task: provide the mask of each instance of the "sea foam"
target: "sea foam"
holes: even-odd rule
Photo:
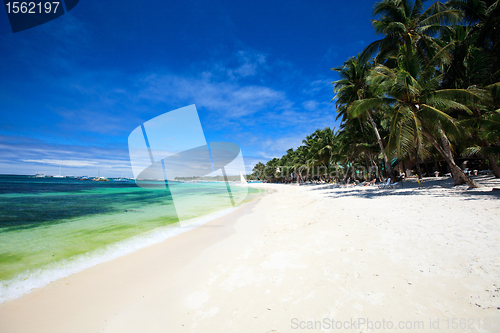
[[[27,270],[11,279],[0,281],[0,304],[10,300],[19,298],[37,288],[41,288],[52,282],[69,276],[99,264],[131,253],[145,247],[159,243],[169,238],[194,229],[215,219],[230,213],[237,208],[230,208],[189,220],[184,221],[179,225],[160,227],[148,232],[103,247],[94,251],[54,262],[37,269]]]

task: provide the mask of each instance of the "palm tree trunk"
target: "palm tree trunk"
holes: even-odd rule
[[[464,173],[462,169],[457,166],[453,159],[453,155],[449,156],[445,151],[431,135],[427,131],[421,130],[424,135],[438,151],[442,156],[448,164],[453,174],[456,174],[471,187],[476,188],[482,187],[477,183],[471,179]],[[459,185],[456,183],[455,181],[455,185]]]
[[[375,163],[374,163],[371,151],[369,151],[369,155],[370,165],[372,169],[375,167]]]
[[[368,153],[370,161],[370,165],[373,171],[374,166],[374,163],[371,151],[368,152]],[[364,129],[360,118],[358,116],[358,119],[362,133],[364,133]],[[371,177],[371,174],[368,176]]]
[[[492,155],[494,154],[487,154],[486,157],[490,163],[491,171],[492,169],[494,176],[495,174],[495,178],[500,178],[500,169],[496,160],[495,161],[495,156]],[[489,148],[489,143],[488,146]]]
[[[385,180],[384,176],[382,172],[379,172],[379,170],[381,170],[382,163],[380,161],[377,155],[376,159],[377,169],[377,177],[380,178],[380,181],[385,181]]]
[[[497,163],[493,154],[488,154],[487,153],[486,158],[489,162],[492,170],[496,178],[500,178],[500,169]],[[473,134],[475,138],[482,143],[482,145],[486,147],[490,147],[490,146],[489,142],[480,139],[478,134],[477,132]],[[477,119],[481,119],[481,113],[479,109],[477,108],[472,108],[472,110],[474,114]]]
[[[416,148],[415,149],[415,159],[418,176],[418,179],[422,179],[422,174],[420,165],[418,156],[418,152]]]
[[[378,142],[379,145],[382,152],[387,171],[388,171],[389,175],[390,178],[394,180],[394,176],[391,164],[390,163],[386,154],[382,140],[379,133],[376,125],[372,117],[371,112],[369,109],[367,113],[370,122],[375,132]]]
[[[444,132],[440,131],[441,137],[441,141],[443,149],[448,158],[454,162],[454,160],[449,141]],[[460,174],[456,172],[457,171],[452,168],[451,167],[451,172],[454,179],[455,185],[460,185],[465,184],[466,180],[462,178]],[[461,172],[462,172],[462,168],[459,168]]]
[[[496,178],[500,178],[500,169],[497,163],[496,164],[495,156],[494,158],[493,154],[487,154],[486,156],[489,162],[492,169],[493,173],[494,174]]]
[[[431,174],[429,169],[428,164],[425,158],[423,161],[425,168],[427,176],[428,177],[430,177]]]

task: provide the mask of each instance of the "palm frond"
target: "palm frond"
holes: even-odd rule
[[[350,116],[354,118],[358,117],[362,114],[370,110],[381,108],[389,104],[394,102],[394,100],[387,98],[370,98],[356,101],[349,105],[347,111]]]

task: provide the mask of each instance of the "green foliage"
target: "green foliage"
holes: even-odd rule
[[[436,1],[425,9],[424,0],[383,0],[375,4],[373,27],[383,38],[367,46],[362,53],[345,61],[343,65],[332,69],[339,75],[340,79],[333,82],[337,112],[337,119],[341,119],[340,129],[336,131],[329,128],[318,130],[305,138],[302,145],[295,150],[289,149],[283,157],[268,161],[265,166],[261,163],[254,169],[254,173],[264,171],[268,180],[277,181],[290,177],[281,169],[292,168],[302,181],[308,179],[310,169],[321,165],[328,171],[339,168],[345,169],[358,165],[378,167],[382,158],[386,169],[391,172],[390,160],[438,156],[446,161],[454,174],[456,184],[463,181],[477,187],[454,162],[454,155],[489,154],[489,164],[496,159],[490,157],[499,153],[500,143],[500,7],[499,0],[454,0],[443,3]]]

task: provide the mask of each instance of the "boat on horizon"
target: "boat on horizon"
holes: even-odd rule
[[[58,175],[54,175],[51,177],[56,178],[66,178],[66,176],[61,175],[61,165],[59,168],[59,173]]]
[[[111,179],[111,181],[118,182],[129,182],[129,179],[123,178],[114,178],[116,179]]]
[[[247,184],[247,180],[246,180],[241,171],[240,172],[240,184]]]
[[[93,181],[110,181],[108,178],[104,177],[96,177],[91,179]]]

